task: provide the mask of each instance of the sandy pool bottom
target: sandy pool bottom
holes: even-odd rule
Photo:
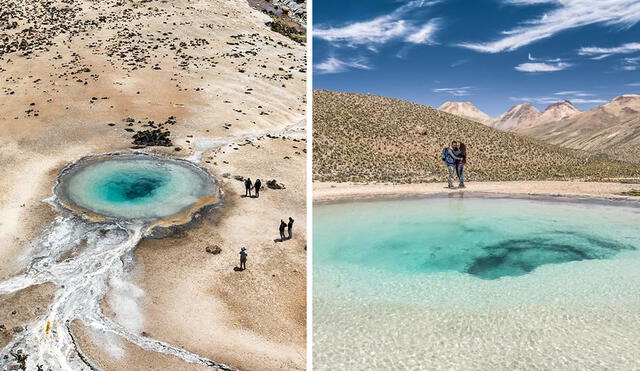
[[[571,204],[523,200],[425,200],[413,200],[321,205],[314,209],[314,274],[313,355],[314,369],[386,370],[391,369],[520,370],[627,370],[640,368],[640,269],[639,237],[633,225],[639,221],[637,208],[587,204]],[[515,233],[526,240],[556,232],[548,248],[554,249],[566,243],[580,254],[586,250],[613,248],[623,245],[627,247],[605,257],[539,262],[528,272],[499,269],[497,275],[475,275],[464,268],[466,264],[473,264],[484,253],[491,254],[496,243],[513,238]],[[439,226],[440,236],[408,238],[405,232],[426,221],[449,224],[453,217],[458,222],[448,235]],[[455,237],[466,242],[460,245],[448,244],[448,249],[467,248],[463,254],[439,253],[438,245]],[[556,258],[554,254],[524,254],[518,249],[518,260]],[[566,228],[583,233],[574,239],[562,240]],[[479,238],[468,237],[471,231],[482,232]],[[408,260],[420,260],[421,264],[400,263]],[[430,260],[440,261],[435,265],[428,264]]]

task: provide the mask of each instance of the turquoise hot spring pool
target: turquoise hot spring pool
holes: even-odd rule
[[[624,204],[485,197],[434,198],[320,204],[314,207],[313,281],[314,365],[316,369],[539,369],[589,369],[604,364],[613,369],[620,367],[640,367],[640,360],[624,355],[640,347],[640,208]]]
[[[90,157],[76,163],[62,172],[55,192],[63,203],[77,209],[108,218],[129,219],[160,219],[178,214],[197,204],[201,200],[218,194],[219,190],[213,179],[202,169],[188,162],[140,154],[119,154],[111,156]]]

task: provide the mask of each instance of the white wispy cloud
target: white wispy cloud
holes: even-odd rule
[[[532,72],[554,72],[563,70],[568,68],[573,65],[565,62],[553,62],[549,63],[545,62],[529,62],[517,65],[515,68],[517,71],[534,73]]]
[[[592,60],[593,59],[599,60],[610,56],[616,54],[628,54],[636,52],[640,52],[640,43],[636,42],[631,43],[626,43],[616,47],[583,47],[578,50],[578,54],[584,56],[593,56]]]
[[[550,59],[538,58],[534,58],[531,53],[528,53],[528,60],[531,61],[536,61],[555,62],[559,62],[562,60],[559,58]]]
[[[640,82],[635,82],[637,83],[630,83],[626,84],[626,86],[633,87],[640,87]]]
[[[454,68],[465,64],[469,62],[469,60],[465,59],[459,59],[461,60],[457,60],[451,63],[450,67]]]
[[[432,89],[433,92],[446,94],[454,96],[466,96],[471,95],[471,90],[472,92],[473,87],[467,86],[463,86],[465,87],[461,87],[447,88],[449,87],[441,88],[436,88]]]
[[[433,19],[428,22],[413,32],[412,32],[404,39],[408,42],[416,44],[434,44],[434,36],[436,32],[440,29],[440,19]]]
[[[351,46],[361,44],[383,44],[392,39],[404,36],[408,31],[407,23],[403,20],[392,19],[388,16],[384,16],[370,21],[364,22],[353,23],[344,27],[323,29],[319,28],[314,31],[314,36],[335,43],[342,42]]]
[[[413,12],[420,8],[431,6],[440,1],[415,0],[403,5],[391,13],[374,18],[370,20],[350,23],[340,27],[328,27],[318,26],[314,28],[313,36],[337,45],[354,46],[366,46],[373,49],[392,40],[402,39],[407,42],[418,44],[434,43],[434,34],[441,28],[439,19],[433,19],[421,25],[411,18]]]
[[[551,4],[556,6],[538,18],[529,20],[514,28],[502,32],[502,36],[494,41],[486,42],[468,42],[459,44],[459,46],[486,53],[495,53],[514,50],[537,41],[548,38],[562,31],[593,24],[602,24],[608,26],[615,26],[619,28],[628,28],[640,22],[640,1],[635,0],[502,0],[506,5],[523,6],[542,4]]]
[[[594,94],[585,92],[583,91],[560,91],[555,93],[554,94],[554,95],[561,96],[566,96],[583,97],[587,97],[594,96]]]
[[[632,58],[623,58],[622,63],[622,69],[626,71],[635,71],[639,69],[640,65],[640,57],[634,57]]]
[[[559,102],[558,97],[550,96],[542,96],[540,97],[510,97],[509,99],[513,101],[520,102],[526,102],[538,104],[551,104]],[[590,99],[572,97],[566,99],[575,104],[599,104],[606,103],[606,100],[594,98]]]
[[[572,103],[579,104],[598,104],[607,103],[607,100],[599,99],[588,99],[578,98],[574,98],[570,100]]]
[[[504,3],[514,5],[533,5],[549,3],[554,3],[557,1],[549,0],[505,0]]]
[[[359,69],[368,70],[372,68],[366,63],[368,62],[363,58],[358,58],[345,61],[346,60],[341,60],[335,57],[330,57],[320,63],[315,64],[314,69],[320,74],[330,74],[344,72],[350,69]]]

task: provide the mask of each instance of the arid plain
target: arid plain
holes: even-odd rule
[[[0,19],[0,168],[4,175],[0,180],[0,281],[25,272],[32,258],[30,246],[43,236],[61,212],[43,200],[50,199],[57,175],[65,165],[90,154],[124,151],[139,151],[190,160],[207,169],[218,181],[224,194],[221,204],[192,224],[163,239],[143,239],[135,252],[134,268],[127,272],[126,284],[113,283],[100,305],[105,315],[142,337],[156,339],[239,369],[304,369],[306,348],[305,118],[306,45],[272,30],[270,16],[250,7],[247,1],[66,0],[54,2],[11,0],[4,3]],[[79,321],[69,324],[78,346],[92,365],[109,370],[142,369],[194,370],[197,366],[172,355],[146,350],[117,337],[106,339],[102,334]],[[57,288],[49,283],[0,296],[0,348],[24,330],[25,324],[44,314]],[[243,198],[241,177],[262,178],[265,189],[259,199]],[[291,216],[296,220],[295,239],[276,244],[278,222]],[[249,247],[248,270],[235,272],[240,245]],[[266,180],[276,180],[284,189],[266,188]],[[220,254],[207,253],[206,248],[221,247]]]

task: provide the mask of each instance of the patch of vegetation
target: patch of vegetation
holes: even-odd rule
[[[467,180],[472,181],[563,180],[579,180],[602,181],[618,178],[640,179],[640,165],[616,160],[582,151],[567,149],[514,133],[497,131],[484,125],[425,106],[401,100],[369,95],[316,90],[314,94],[313,124],[314,128],[313,166],[314,180],[344,182],[383,182],[398,183],[441,182],[446,180],[446,170],[440,158],[441,149],[456,138],[467,144],[468,160],[465,170]]]
[[[621,191],[620,195],[629,196],[631,196],[640,197],[640,190],[636,189],[628,191],[622,192]]]
[[[290,38],[295,41],[303,44],[306,43],[306,32],[292,22],[287,20],[280,16],[276,16],[272,15],[272,21],[265,23],[270,27],[272,31],[279,33]]]

